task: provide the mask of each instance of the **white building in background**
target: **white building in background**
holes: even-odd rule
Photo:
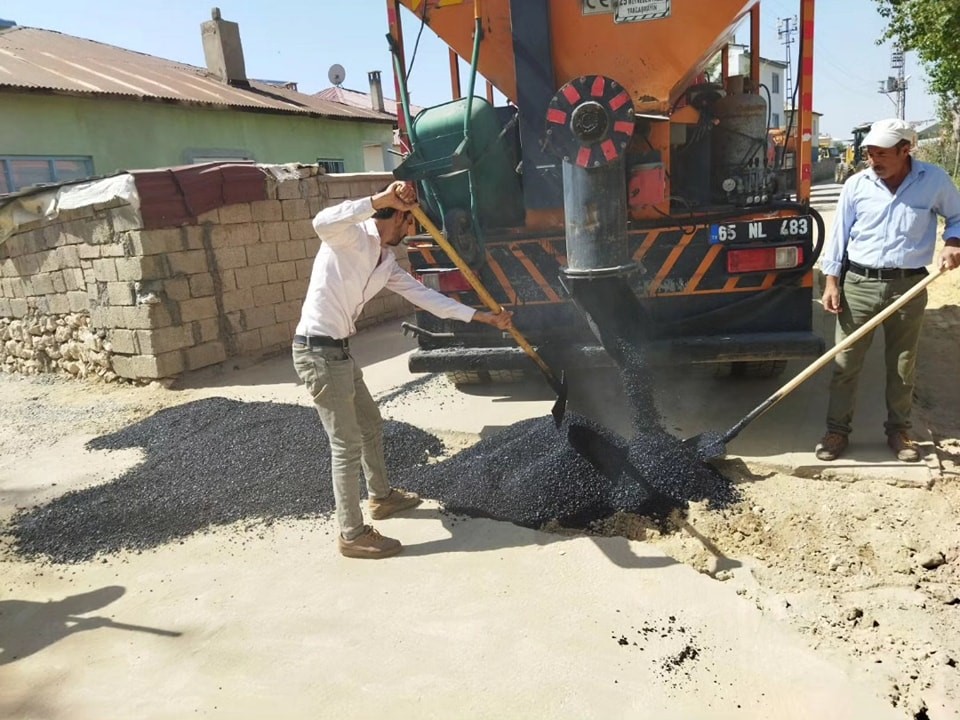
[[[789,104],[786,100],[786,76],[787,66],[785,62],[767,59],[761,56],[760,61],[760,83],[769,90],[770,114],[770,125],[772,129],[785,128],[787,116],[785,110]],[[750,75],[751,54],[746,46],[737,44],[729,44],[729,62],[728,75]],[[761,88],[760,95],[767,100],[767,95]]]

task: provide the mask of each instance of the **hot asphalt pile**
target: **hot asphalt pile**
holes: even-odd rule
[[[146,549],[178,540],[204,529],[241,520],[316,516],[330,513],[334,507],[330,473],[329,446],[313,407],[268,403],[245,403],[215,397],[170,408],[120,431],[91,441],[87,446],[96,450],[144,448],[145,461],[109,483],[66,494],[43,506],[22,511],[12,519],[10,529],[17,552],[29,556],[45,556],[57,562],[75,562],[89,559],[99,552]],[[434,436],[404,423],[387,422],[384,427],[387,465],[392,474],[440,453],[443,444]]]
[[[569,412],[559,432],[549,416],[520,422],[438,464],[411,468],[397,476],[397,483],[443,503],[450,512],[510,521],[534,529],[553,519],[568,527],[581,527],[620,511],[661,518],[692,500],[705,500],[723,506],[736,499],[733,487],[714,470],[681,451],[675,438],[655,433],[639,435],[629,442],[590,420]]]

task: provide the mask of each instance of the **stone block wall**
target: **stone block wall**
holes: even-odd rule
[[[315,166],[300,167],[300,179],[266,180],[266,199],[217,207],[198,216],[193,224],[145,229],[127,204],[115,203],[61,214],[55,221],[29,224],[0,245],[0,365],[5,371],[27,373],[62,370],[78,376],[97,374],[107,380],[169,378],[237,356],[256,356],[289,348],[320,242],[312,228],[312,218],[320,209],[348,198],[370,195],[391,179],[386,174],[325,175]],[[356,325],[363,327],[409,314],[413,308],[397,295],[384,291],[370,302]]]

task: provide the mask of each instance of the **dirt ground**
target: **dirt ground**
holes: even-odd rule
[[[694,506],[686,518],[677,518],[675,531],[663,535],[630,518],[617,518],[606,530],[655,543],[666,554],[733,587],[742,600],[799,633],[816,652],[853,669],[909,719],[960,718],[960,520],[960,389],[957,354],[960,327],[960,274],[949,275],[931,286],[918,375],[916,433],[936,445],[938,467],[930,489],[907,487],[862,475],[798,477],[761,464],[732,459],[724,462],[725,471],[738,479],[744,500],[721,513]],[[67,490],[38,465],[37,457],[79,454],[86,439],[116,429],[171,405],[218,394],[216,386],[174,391],[159,386],[143,387],[73,383],[56,379],[0,377],[0,475],[9,480],[0,490],[0,523],[5,522],[15,507],[40,503]],[[297,388],[264,386],[251,390],[250,399],[302,399]],[[115,469],[136,459],[119,452],[115,467],[105,463],[95,478],[85,477],[83,483],[108,481]],[[462,447],[471,440],[462,433],[450,433],[450,447]]]
[[[666,536],[647,535],[670,555],[724,581],[736,583],[738,594],[799,630],[821,652],[854,660],[864,673],[881,680],[891,703],[906,710],[905,717],[960,717],[960,427],[960,392],[958,352],[960,337],[960,277],[954,274],[932,283],[922,338],[916,392],[915,429],[917,438],[935,443],[938,477],[928,491],[898,486],[886,479],[832,477],[818,479],[786,475],[764,465],[727,462],[727,471],[740,478],[744,502],[720,513],[694,507],[686,521],[691,527]],[[750,573],[734,573],[717,566],[716,555],[741,559],[749,566]],[[709,537],[713,552],[701,540]]]

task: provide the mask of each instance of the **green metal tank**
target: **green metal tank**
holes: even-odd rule
[[[421,111],[413,120],[410,134],[414,150],[393,173],[398,178],[420,182],[427,179],[442,207],[437,207],[429,193],[420,195],[431,216],[442,222],[442,215],[458,210],[471,211],[470,193],[471,181],[476,198],[478,220],[483,228],[492,228],[522,225],[524,221],[523,193],[516,167],[518,161],[510,130],[503,134],[504,125],[497,110],[483,98],[473,97],[468,127],[469,143],[463,148],[464,124],[468,103],[466,97]]]

